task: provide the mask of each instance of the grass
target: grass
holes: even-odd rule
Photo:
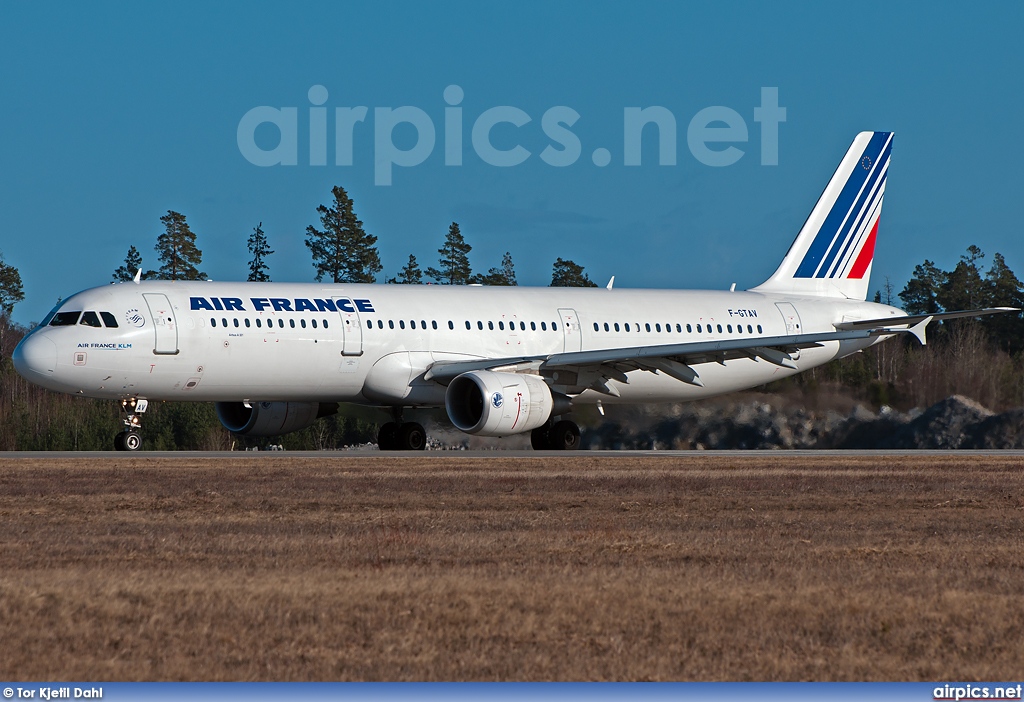
[[[22,680],[1009,680],[1019,675],[1024,647],[1024,476],[1018,459],[990,456],[782,457],[769,453],[747,456],[503,458],[415,457],[304,457],[17,459],[0,459],[0,679]]]

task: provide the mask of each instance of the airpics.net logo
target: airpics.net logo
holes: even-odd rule
[[[244,113],[237,126],[237,145],[243,157],[254,166],[299,166],[301,150],[305,166],[354,166],[354,143],[372,129],[375,185],[388,186],[393,182],[395,168],[412,168],[428,161],[441,140],[445,167],[463,166],[467,131],[473,156],[489,166],[507,168],[520,165],[535,157],[551,167],[569,167],[584,157],[584,145],[572,128],[582,118],[579,112],[566,105],[551,106],[539,119],[540,130],[549,143],[536,155],[518,142],[510,146],[506,137],[496,146],[492,135],[498,125],[510,125],[517,130],[536,129],[533,116],[520,108],[507,105],[491,107],[474,116],[463,113],[464,89],[452,84],[443,90],[444,106],[440,138],[434,119],[426,110],[413,106],[373,107],[371,127],[370,107],[358,106],[327,107],[329,92],[322,84],[308,88],[308,143],[300,146],[299,133],[300,107],[257,106]],[[751,129],[743,113],[720,104],[700,109],[686,124],[686,145],[691,155],[701,164],[718,168],[731,165],[743,158]],[[677,165],[677,116],[663,106],[622,108],[621,163],[625,166],[642,166],[643,138],[656,138],[659,166]],[[779,125],[786,121],[786,109],[778,104],[778,87],[762,87],[760,105],[753,107],[751,118],[760,130],[760,165],[778,165]],[[614,152],[602,146],[589,151],[590,161],[599,168],[612,164]],[[396,145],[396,130],[412,130],[416,137],[406,149],[406,139]],[[263,134],[276,131],[276,145],[272,148],[256,135],[258,130]],[[333,159],[329,159],[328,134],[333,131]]]

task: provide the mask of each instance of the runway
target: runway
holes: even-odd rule
[[[1024,458],[1024,450],[945,450],[935,449],[913,450],[735,450],[602,450],[569,452],[520,450],[466,450],[403,452],[393,451],[381,452],[374,447],[324,451],[144,451],[134,453],[111,451],[65,452],[0,452],[0,460],[38,458],[43,459],[88,458],[101,459],[139,457],[165,459],[229,459],[294,458],[298,459],[321,458],[341,459],[350,458],[378,458],[443,460],[462,458],[526,459],[533,458],[648,458],[654,460],[662,458],[716,458],[759,459],[767,457],[788,458],[864,458],[927,456],[990,457]]]

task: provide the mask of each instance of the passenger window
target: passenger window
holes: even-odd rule
[[[697,334],[698,333],[702,333],[702,325],[700,324],[699,323],[696,327]]]
[[[449,320],[448,325],[448,326],[450,330],[454,330],[454,325],[453,321]]]
[[[432,320],[431,325],[432,325],[432,329],[436,330],[438,328],[436,320]],[[451,324],[449,321],[449,325],[451,326]]]
[[[651,327],[649,323],[645,323],[645,329],[648,333],[649,332],[651,331]]]
[[[317,327],[317,320],[313,319],[311,321],[312,328],[316,329]]]
[[[278,319],[278,324],[279,328],[284,328],[284,320],[282,319]]]
[[[675,326],[676,326],[676,329],[677,333],[682,333],[682,329],[681,325],[677,323]]]
[[[661,332],[661,327],[660,323],[656,323],[656,330],[657,332]]]
[[[532,321],[531,320],[530,326],[532,331],[536,331],[536,323]]]
[[[628,332],[630,331],[630,325],[629,323],[625,323],[624,328],[625,331]]]
[[[748,324],[747,326],[747,330],[748,334],[752,334],[753,332],[751,325]]]
[[[469,320],[466,320],[465,325],[467,330],[471,330],[471,324]]]
[[[251,327],[250,319],[249,318],[245,318],[244,321],[244,323],[247,328]]]
[[[421,328],[424,330],[428,329],[427,328],[427,324],[425,320],[421,320]],[[435,322],[434,328],[436,328],[436,324]]]
[[[240,326],[237,318],[233,318],[233,323],[235,328],[237,328]]]
[[[324,319],[322,325],[323,323],[323,328],[326,329],[328,328],[328,320]]]
[[[378,319],[377,324],[377,328],[379,329],[383,329],[383,320]]]
[[[217,325],[216,319],[215,318],[211,318],[210,323],[211,321],[211,327],[216,327]]]
[[[367,328],[372,330],[373,326],[372,320],[367,320]]]
[[[504,328],[504,323],[503,321],[499,321],[499,329],[503,331],[505,327]]]
[[[113,314],[103,311],[100,315],[106,327],[111,328],[117,328],[118,324],[116,319]]]
[[[546,326],[546,322],[541,321],[541,329],[542,331],[546,331],[547,330]]]
[[[526,329],[525,322],[521,321],[520,322],[520,330],[523,331]]]
[[[757,330],[759,334],[763,333],[762,331],[762,327],[759,323],[759,325],[757,325]]]
[[[727,325],[727,331],[730,333],[732,333],[733,329],[731,324],[729,325]]]
[[[295,328],[295,321],[294,319],[290,319],[289,322],[290,328]]]
[[[723,329],[722,330],[722,325],[718,324],[717,327],[717,331],[720,333],[722,333]]]
[[[551,330],[553,331],[557,331],[558,330],[558,326],[557,323],[553,322],[551,326]],[[565,325],[568,326],[568,323]]]
[[[691,324],[688,323],[686,326],[687,333],[692,333],[692,329]]]
[[[306,320],[301,318],[300,323],[301,328],[305,329],[307,325],[306,324]]]
[[[619,322],[618,324],[617,322],[613,324],[614,331],[619,332],[620,330]]]
[[[390,327],[388,328],[393,330],[395,328],[394,321],[392,320],[388,320],[388,326]]]
[[[488,329],[493,331],[494,327],[493,321],[489,321],[488,324]]]
[[[257,318],[256,321],[256,325],[259,329],[260,328],[262,327],[262,323],[260,318]]]
[[[594,330],[595,332],[599,332],[600,330],[599,326],[597,322],[595,322],[594,325]],[[609,331],[609,327],[608,323],[604,323],[604,329],[606,332]]]
[[[405,329],[405,321],[403,320],[399,320],[399,325],[400,329]]]

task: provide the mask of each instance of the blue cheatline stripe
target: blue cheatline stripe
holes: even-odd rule
[[[846,236],[845,243],[839,255],[835,257],[826,275],[825,271],[823,266],[817,277],[824,277],[833,278],[842,273],[842,266],[849,250],[860,241],[865,219],[875,210],[879,200],[882,198],[883,188],[887,175],[884,162],[879,171],[881,175],[877,184],[871,183],[866,190],[874,190],[870,201],[860,209],[855,222]]]
[[[836,264],[840,262],[848,249],[867,211],[870,207],[867,202],[875,193],[875,184],[886,169],[891,151],[891,139],[886,145],[878,160],[873,163],[867,182],[863,188],[854,206],[847,217],[842,230],[818,271],[815,277],[834,277],[834,271]],[[857,212],[857,217],[851,216]],[[842,248],[841,255],[837,256]]]
[[[796,271],[793,277],[800,278],[812,278],[840,226],[853,204],[870,172],[861,167],[860,163],[866,155],[870,157],[873,164],[877,162],[878,157],[891,132],[875,132],[856,163],[841,192]]]

